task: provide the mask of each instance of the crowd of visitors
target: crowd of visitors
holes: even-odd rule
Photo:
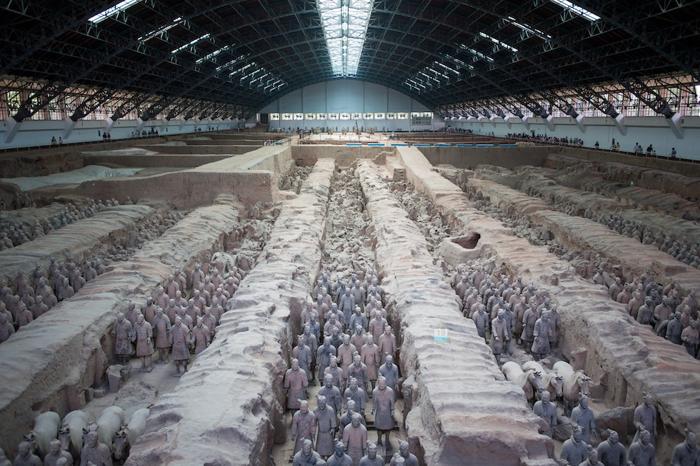
[[[579,138],[560,137],[550,136],[543,134],[536,134],[533,130],[530,134],[526,133],[508,133],[506,137],[512,139],[536,142],[542,142],[550,144],[567,145],[577,147],[583,147],[584,143],[583,139]],[[657,153],[652,143],[645,148],[636,141],[630,153],[639,156],[657,156]],[[612,138],[611,144],[608,150],[618,152],[622,150],[619,140]],[[677,152],[675,147],[672,147],[670,154],[671,159],[677,159]],[[600,144],[597,140],[594,145],[595,150],[600,150]]]

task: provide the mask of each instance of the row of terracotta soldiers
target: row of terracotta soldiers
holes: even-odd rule
[[[119,313],[113,330],[115,341],[115,355],[118,362],[125,364],[134,355],[142,360],[142,370],[152,370],[151,361],[154,349],[158,351],[160,363],[166,363],[171,355],[175,363],[177,374],[186,371],[191,353],[198,354],[208,347],[214,337],[216,327],[226,309],[227,303],[237,288],[245,272],[237,268],[225,272],[225,264],[212,262],[205,267],[198,263],[190,274],[181,270],[173,275],[148,298],[146,304],[137,310],[135,304],[129,304],[126,313]],[[167,302],[165,309],[160,305]],[[187,300],[182,296],[191,296]]]
[[[0,283],[0,344],[8,339],[14,332],[50,310],[59,302],[73,297],[84,285],[106,271],[106,264],[113,260],[127,260],[138,246],[148,239],[152,239],[177,221],[183,215],[177,211],[171,211],[166,214],[153,216],[145,220],[129,233],[126,243],[78,263],[72,260],[61,262],[52,259],[46,271],[37,266],[29,277],[20,272],[12,281],[3,276]]]
[[[398,367],[394,362],[397,350],[395,337],[386,319],[386,313],[382,305],[382,291],[374,270],[368,270],[363,281],[353,274],[346,280],[332,281],[322,273],[315,288],[316,302],[307,306],[301,317],[303,332],[292,352],[293,360],[285,375],[284,386],[287,392],[287,408],[294,411],[292,430],[295,443],[294,453],[298,455],[306,438],[312,441],[321,457],[330,458],[334,453],[334,440],[342,440],[352,464],[358,464],[366,452],[367,438],[365,411],[370,393],[373,400],[374,427],[378,430],[378,441],[389,443],[389,432],[395,427],[394,414],[395,397],[400,383]],[[308,411],[307,388],[317,375],[323,385],[319,391],[319,407],[312,413]],[[325,322],[322,329],[318,319],[320,314]],[[352,336],[341,332],[354,329]],[[335,416],[345,410],[339,421]],[[366,319],[369,312],[371,320]]]
[[[671,282],[664,286],[660,285],[647,274],[637,277],[630,283],[624,283],[620,277],[611,277],[602,273],[594,275],[594,282],[606,286],[611,299],[624,304],[629,314],[641,324],[650,325],[659,336],[666,339],[675,344],[684,345],[688,353],[695,358],[700,357],[700,303],[694,290],[684,296],[675,282]]]
[[[32,223],[22,220],[21,215],[14,216],[11,212],[4,213],[0,219],[0,250],[8,249],[33,240],[57,229],[81,219],[87,218],[106,208],[119,204],[117,200],[97,201],[91,199],[86,203],[77,205],[73,203],[67,203],[60,210],[49,216],[40,220],[36,220]]]
[[[520,278],[513,279],[506,274],[493,269],[493,262],[485,266],[475,266],[459,265],[451,283],[462,302],[462,310],[465,315],[473,320],[480,336],[487,338],[496,357],[511,353],[514,340],[518,340],[527,351],[531,351],[537,360],[549,355],[553,347],[557,346],[560,329],[560,319],[556,307],[547,294],[539,291],[532,285],[525,285]]]
[[[71,260],[61,263],[52,260],[46,273],[37,267],[29,280],[24,274],[18,274],[13,282],[9,283],[5,280],[0,288],[0,343],[4,342],[17,330],[47,312],[59,302],[72,296],[89,281],[105,271],[105,267],[100,257],[84,260],[80,266]]]

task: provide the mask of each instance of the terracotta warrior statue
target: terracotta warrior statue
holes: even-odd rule
[[[580,427],[576,426],[573,430],[570,438],[564,442],[560,456],[561,460],[565,461],[570,465],[579,465],[587,459],[589,447],[582,439],[583,434]]]
[[[595,433],[595,417],[588,405],[588,397],[582,395],[579,401],[579,405],[572,409],[571,420],[581,428],[583,441],[590,444],[593,433]]]
[[[416,456],[409,451],[409,446],[408,442],[402,440],[399,444],[399,454],[404,460],[406,466],[419,466],[418,461]]]
[[[174,362],[176,366],[177,375],[181,374],[181,368],[183,373],[187,371],[187,366],[190,358],[189,345],[191,341],[191,333],[188,327],[183,322],[181,317],[177,316],[175,319],[175,325],[171,328],[172,349],[171,349]]]
[[[550,392],[546,390],[542,391],[540,400],[536,402],[533,407],[533,412],[541,418],[545,420],[548,428],[547,431],[543,432],[545,435],[552,436],[554,427],[558,424],[558,419],[556,406],[550,401]]]
[[[112,466],[112,457],[110,448],[99,441],[97,431],[92,431],[86,434],[84,445],[81,452],[81,459],[80,466],[87,466],[91,464],[98,466]]]
[[[31,444],[26,441],[21,441],[18,446],[18,451],[14,461],[13,466],[42,466],[42,462],[38,456],[32,453],[31,448]]]
[[[375,428],[377,429],[378,439],[377,443],[382,446],[382,436],[385,436],[386,444],[389,445],[389,437],[391,430],[395,427],[394,414],[394,406],[395,398],[394,391],[388,386],[384,377],[379,377],[377,386],[373,392],[373,402],[372,413],[375,419]]]
[[[367,446],[367,454],[360,461],[359,466],[384,466],[385,463],[384,458],[378,455],[377,449],[377,445],[373,442],[369,442]]]
[[[337,441],[334,454],[328,458],[327,462],[327,466],[352,466],[353,462],[352,458],[345,453],[345,447],[342,441]]]
[[[491,325],[492,329],[491,340],[491,348],[497,359],[504,353],[509,353],[510,345],[510,332],[508,328],[508,322],[506,319],[506,313],[504,309],[499,309],[496,317],[492,321]]]
[[[351,423],[344,428],[343,437],[343,442],[348,455],[352,458],[353,466],[358,465],[362,457],[366,454],[367,434],[367,429],[362,423],[362,419],[360,413],[353,413]]]
[[[606,466],[601,462],[599,461],[599,457],[596,449],[591,449],[588,454],[588,458],[578,466]]]
[[[689,430],[686,430],[686,436],[685,440],[676,446],[673,451],[671,466],[697,466],[700,462],[700,451],[697,446],[697,437],[695,433]]]
[[[300,403],[300,409],[293,415],[292,426],[292,439],[295,443],[294,450],[295,455],[300,449],[304,440],[313,441],[316,431],[316,419],[314,414],[309,409],[307,400],[302,400]]]
[[[321,457],[326,458],[333,454],[335,433],[337,428],[336,415],[332,407],[327,404],[325,396],[317,396],[317,407],[314,414],[316,418],[316,428],[315,443],[317,452]]]
[[[657,412],[653,403],[653,399],[650,394],[645,394],[643,398],[643,403],[636,407],[634,411],[633,421],[638,433],[636,434],[633,441],[638,440],[639,432],[642,430],[646,430],[650,436],[650,441],[653,447],[655,441]]]
[[[58,462],[61,458],[65,459],[66,464],[71,465],[73,464],[73,458],[71,454],[67,451],[61,449],[61,444],[59,440],[55,439],[50,441],[49,451],[44,459],[44,466],[57,466]]]
[[[308,384],[308,380],[306,374],[299,366],[298,360],[292,358],[291,368],[286,371],[284,382],[284,387],[287,392],[287,408],[291,410],[296,410],[300,408],[300,401],[307,399],[306,391]]]
[[[606,466],[626,466],[627,464],[626,460],[627,454],[626,449],[619,440],[619,436],[617,432],[613,430],[609,430],[607,439],[598,445],[597,449],[599,460]]]
[[[635,466],[656,466],[655,456],[656,454],[655,448],[652,442],[652,438],[651,433],[643,429],[637,433],[638,439],[632,443],[628,453],[628,464]]]
[[[192,337],[194,341],[194,347],[195,345],[194,353],[198,354],[205,350],[209,346],[210,342],[211,332],[209,328],[204,325],[204,321],[202,317],[198,315],[197,319],[197,323],[192,331]]]
[[[114,327],[113,334],[115,338],[115,356],[118,363],[123,365],[127,363],[132,353],[132,346],[131,344],[133,331],[131,322],[126,319],[123,313],[117,313],[117,318]]]
[[[330,374],[326,374],[324,377],[324,384],[319,391],[318,394],[324,396],[327,402],[333,409],[337,413],[339,413],[342,407],[341,396],[339,388],[333,385],[333,380]]]
[[[136,356],[142,360],[142,371],[151,372],[152,368],[153,342],[153,334],[151,325],[147,322],[142,314],[138,314],[134,330],[134,339],[136,343]]]
[[[293,456],[292,466],[309,466],[322,465],[326,463],[321,459],[320,454],[313,450],[313,444],[311,440],[305,439],[300,450]]]
[[[168,363],[168,357],[171,345],[171,322],[161,307],[157,307],[152,330],[154,331],[155,337],[155,346],[159,353],[159,359],[160,363]]]

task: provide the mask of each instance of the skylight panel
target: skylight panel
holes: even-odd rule
[[[172,22],[158,28],[150,32],[145,35],[138,38],[138,40],[144,42],[161,35],[176,26],[184,22],[184,18],[178,17],[173,20]]]
[[[229,76],[232,77],[238,74],[243,72],[251,67],[256,66],[255,63],[256,62],[252,62],[230,73]]]
[[[576,15],[584,18],[592,22],[597,21],[601,18],[592,12],[581,7],[567,0],[550,0],[554,3],[560,6],[566,10]]]
[[[113,6],[107,9],[102,12],[95,15],[88,19],[89,23],[97,24],[111,17],[115,16],[131,7],[136,4],[141,2],[143,0],[124,0]]]
[[[231,45],[227,45],[210,53],[196,60],[196,64],[200,64],[206,61],[214,59],[215,57],[231,48]]]
[[[235,65],[246,59],[248,56],[248,54],[244,54],[237,57],[217,67],[216,70],[218,72],[223,70],[232,68]]]
[[[461,43],[460,48],[466,51],[476,58],[485,60],[489,62],[494,62],[493,58],[482,53],[463,44],[462,45]]]
[[[481,37],[489,40],[493,43],[499,46],[507,49],[513,52],[518,52],[518,49],[507,44],[493,37],[482,32],[478,32]]]
[[[452,68],[440,62],[436,61],[434,63],[439,66],[446,70],[455,74],[458,76],[460,75],[459,71]]]
[[[459,59],[448,54],[445,54],[444,57],[448,59],[460,67],[464,69],[473,70],[474,68],[473,66],[466,63]]]
[[[373,0],[317,0],[317,7],[321,18],[324,34],[331,63],[333,74],[339,76],[351,76],[356,75],[365,39],[367,27],[371,13]]]
[[[174,55],[190,47],[195,45],[200,42],[209,38],[210,37],[210,33],[201,36],[197,38],[182,46],[175,49],[171,52]]]
[[[508,23],[517,27],[522,30],[546,40],[551,39],[551,36],[539,30],[524,23],[518,22],[514,17],[510,16],[503,19]]]

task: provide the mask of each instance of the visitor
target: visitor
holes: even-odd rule
[[[56,146],[57,144],[57,142],[55,137],[56,136],[52,137],[51,142],[51,146]]]
[[[652,155],[654,150],[652,144],[648,144],[650,145],[646,148],[646,154],[647,156],[651,156]]]
[[[594,146],[596,150],[599,150],[600,146],[598,141],[596,141]]]
[[[672,159],[676,159],[677,157],[677,152],[675,148],[676,147],[672,147],[671,153],[671,157]]]
[[[59,137],[58,140],[58,144],[60,147],[63,143],[63,141],[62,137]]]

